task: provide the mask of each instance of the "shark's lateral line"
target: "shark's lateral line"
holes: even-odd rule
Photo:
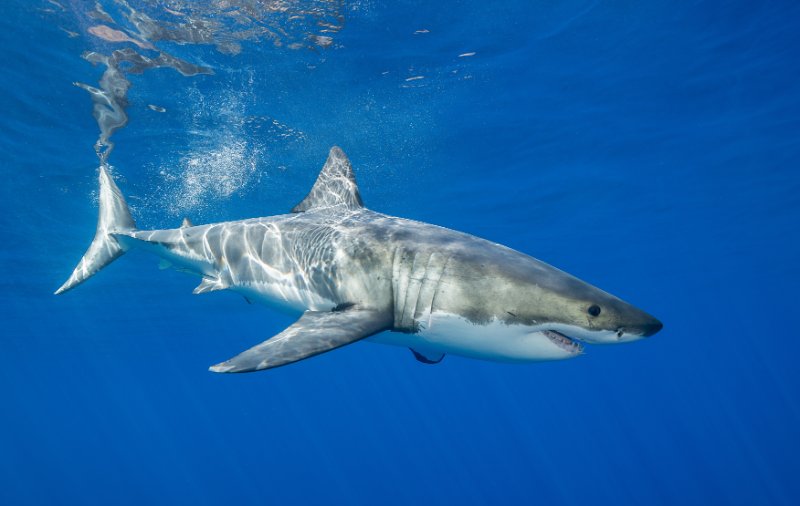
[[[100,209],[96,235],[80,263],[56,294],[71,290],[134,246],[160,255],[162,268],[170,266],[202,277],[194,294],[226,289],[241,293],[247,299],[303,313],[299,320],[281,333],[231,359],[211,367],[212,372],[249,372],[281,366],[364,339],[409,347],[420,362],[439,363],[446,353],[498,361],[537,361],[570,358],[582,353],[581,341],[592,343],[615,343],[635,340],[656,333],[663,325],[655,318],[615,297],[527,255],[477,237],[428,224],[380,214],[364,208],[349,160],[338,146],[333,148],[311,192],[287,215],[195,226],[187,219],[175,230],[138,231],[120,191],[104,168],[100,168]]]

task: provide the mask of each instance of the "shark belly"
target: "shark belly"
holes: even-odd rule
[[[420,329],[414,333],[386,332],[370,338],[372,342],[408,347],[420,351],[450,354],[485,360],[505,362],[528,362],[558,360],[574,357],[580,355],[580,348],[552,337],[545,329],[519,324],[508,324],[496,319],[485,323],[474,323],[460,315],[446,312],[437,311],[421,322]]]

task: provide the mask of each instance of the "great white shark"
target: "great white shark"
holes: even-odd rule
[[[132,248],[140,248],[158,255],[165,264],[201,277],[194,294],[231,289],[250,300],[301,314],[298,320],[282,332],[230,359],[209,368],[215,372],[249,372],[283,366],[369,337],[370,341],[409,347],[420,362],[437,364],[447,353],[487,360],[518,362],[568,359],[582,354],[582,343],[622,343],[653,335],[663,327],[656,318],[614,296],[530,256],[477,237],[437,226],[382,214],[364,207],[350,162],[341,149],[334,147],[309,194],[289,214],[195,226],[186,219],[179,229],[138,231],[124,197],[104,166],[99,171],[99,216],[94,240],[66,282],[54,293],[61,294],[77,286]]]

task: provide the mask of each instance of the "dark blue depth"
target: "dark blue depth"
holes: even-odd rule
[[[92,2],[65,2],[66,13],[48,13],[50,2],[11,0],[0,5],[0,46],[5,52],[0,88],[0,319],[0,505],[109,504],[353,504],[788,505],[800,503],[800,384],[798,316],[800,191],[800,5],[796,2],[451,2],[366,0],[345,5],[345,24],[332,47],[298,51],[246,42],[238,56],[222,55],[209,46],[170,46],[179,57],[214,68],[215,75],[184,78],[166,68],[131,77],[129,124],[115,135],[111,164],[142,228],[177,227],[185,211],[195,223],[285,213],[307,193],[331,145],[338,144],[350,155],[368,208],[470,232],[533,255],[627,300],[660,318],[666,328],[651,339],[620,346],[587,346],[586,356],[560,363],[506,365],[447,356],[440,365],[423,366],[405,349],[361,343],[271,372],[229,376],[207,373],[207,368],[279,332],[293,320],[228,293],[191,296],[196,279],[157,269],[155,257],[129,254],[78,289],[58,298],[51,293],[65,280],[94,234],[97,129],[88,94],[71,83],[96,84],[102,71],[79,57],[83,51],[110,48],[84,32],[70,39],[70,9],[91,8]],[[227,194],[219,187],[185,203],[188,160],[219,167],[214,181],[239,169],[203,155],[216,152],[225,160],[256,164]]]

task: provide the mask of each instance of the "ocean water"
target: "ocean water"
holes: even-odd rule
[[[0,505],[250,504],[664,504],[800,504],[800,384],[798,315],[800,191],[800,6],[797,2],[403,1],[279,1],[5,0],[0,4],[0,39],[4,70],[0,78],[0,252],[3,268],[0,286]],[[207,368],[283,330],[293,319],[225,292],[193,296],[194,278],[157,267],[157,258],[133,251],[72,292],[54,297],[93,236],[96,219],[96,175],[101,160],[111,166],[141,228],[175,227],[184,216],[200,223],[285,213],[307,193],[332,145],[340,145],[352,160],[367,207],[472,233],[533,255],[631,302],[662,319],[666,328],[653,338],[617,346],[588,346],[583,357],[563,362],[511,365],[448,356],[438,366],[421,365],[405,349],[362,342],[279,369],[244,375],[212,375]]]

